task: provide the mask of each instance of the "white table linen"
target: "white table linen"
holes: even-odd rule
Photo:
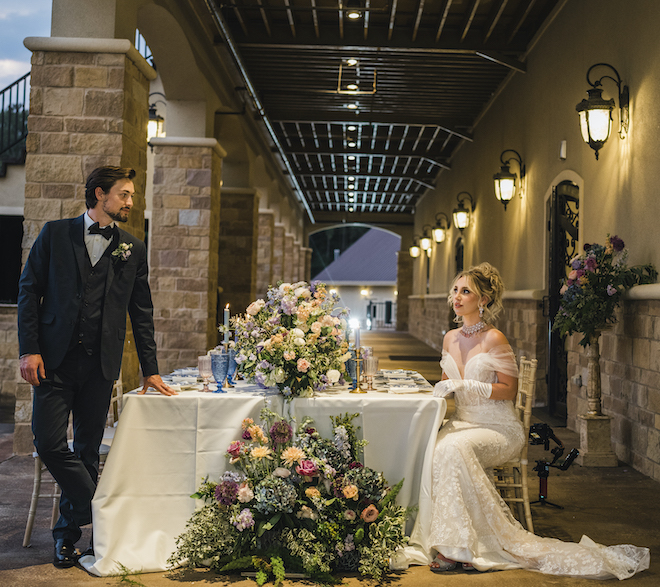
[[[80,561],[90,573],[101,576],[117,573],[119,563],[132,571],[157,572],[167,569],[167,559],[175,551],[175,538],[182,533],[197,504],[191,497],[205,476],[215,479],[229,467],[225,454],[230,442],[241,437],[241,421],[248,416],[257,421],[266,401],[274,412],[297,417],[311,416],[323,436],[329,438],[332,426],[329,416],[344,413],[360,413],[355,422],[369,443],[365,449],[365,465],[382,472],[392,485],[406,478],[397,502],[405,506],[419,505],[419,516],[430,517],[431,467],[435,438],[446,411],[446,402],[427,394],[403,395],[330,393],[311,398],[298,398],[287,404],[280,395],[265,395],[253,386],[239,384],[232,392],[224,394],[187,392],[173,398],[151,393],[142,396],[132,393],[123,396],[126,401],[109,455],[93,501],[94,546],[96,558],[86,556]]]

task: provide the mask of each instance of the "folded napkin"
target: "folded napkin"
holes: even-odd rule
[[[388,389],[389,393],[399,394],[412,393],[418,393],[420,390],[418,386],[414,384],[389,384]]]

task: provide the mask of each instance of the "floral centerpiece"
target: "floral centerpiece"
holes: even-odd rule
[[[319,581],[334,582],[330,572],[341,570],[357,570],[364,575],[380,579],[389,567],[389,556],[408,541],[403,532],[407,509],[396,505],[395,500],[404,480],[391,489],[382,474],[362,465],[359,457],[365,442],[358,440],[356,427],[351,423],[357,414],[332,417],[334,438],[323,439],[309,418],[305,418],[295,432],[292,423],[266,408],[262,412],[263,426],[247,419],[242,422],[242,438],[231,443],[227,450],[228,462],[236,468],[224,473],[217,482],[206,479],[193,497],[205,500],[205,505],[192,516],[184,533],[177,538],[177,550],[168,561],[170,565],[207,566],[220,572],[257,568],[264,583],[269,572],[281,580],[284,565],[291,571],[303,571]]]
[[[617,236],[608,236],[605,245],[595,244],[584,244],[584,253],[571,260],[571,270],[560,291],[562,295],[560,306],[555,318],[553,328],[563,335],[579,332],[584,336],[580,342],[581,346],[587,346],[593,338],[598,336],[603,329],[616,322],[615,311],[625,291],[635,285],[655,282],[658,273],[651,264],[630,267],[626,265],[628,253],[623,241]]]
[[[345,363],[350,356],[346,339],[346,310],[335,308],[338,299],[336,295],[327,293],[325,284],[319,282],[308,285],[305,281],[292,284],[282,283],[268,289],[266,300],[259,299],[249,305],[244,316],[233,317],[236,345],[236,361],[239,373],[263,387],[277,386],[285,397],[311,396],[315,390],[321,390],[334,383],[344,383]]]

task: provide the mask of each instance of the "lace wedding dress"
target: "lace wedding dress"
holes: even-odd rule
[[[648,548],[625,545],[605,547],[584,536],[579,544],[564,542],[557,539],[540,537],[526,531],[513,516],[495,488],[486,469],[502,464],[519,454],[526,438],[511,401],[485,399],[459,388],[455,392],[456,413],[439,432],[433,458],[432,512],[430,522],[420,522],[427,536],[421,536],[418,526],[412,531],[411,542],[422,546],[429,561],[436,550],[449,559],[471,563],[479,570],[531,569],[547,574],[577,576],[597,579],[626,578],[649,567],[650,557]],[[496,372],[517,377],[516,361],[509,345],[499,345],[488,352],[475,355],[466,362],[464,377],[452,356],[443,351],[441,366],[449,379],[476,380],[489,383],[497,382]]]

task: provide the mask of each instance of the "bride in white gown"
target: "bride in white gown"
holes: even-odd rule
[[[501,311],[503,286],[499,273],[491,265],[484,263],[458,275],[451,288],[449,301],[463,326],[445,335],[442,354],[443,380],[436,385],[435,396],[455,395],[456,413],[439,432],[433,459],[433,504],[430,534],[424,541],[437,554],[431,563],[431,570],[437,572],[455,568],[458,561],[465,569],[498,570],[521,568],[536,570],[548,574],[578,576],[598,579],[625,578],[649,567],[649,549],[626,545],[604,547],[584,536],[579,544],[540,537],[526,531],[513,516],[495,488],[486,469],[502,464],[519,454],[527,439],[513,406],[517,385],[517,367],[515,357],[504,335],[490,325]]]

